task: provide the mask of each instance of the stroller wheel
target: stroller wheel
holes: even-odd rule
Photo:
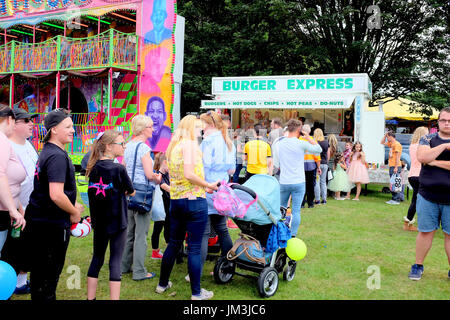
[[[264,268],[260,275],[258,279],[258,291],[261,297],[269,297],[273,296],[276,292],[278,287],[278,273],[275,268],[271,267],[267,267],[265,268]]]
[[[221,284],[225,284],[231,281],[235,272],[235,267],[236,267],[235,263],[230,261],[225,257],[220,257],[216,263],[214,269],[214,278],[216,283]]]
[[[285,269],[283,273],[283,280],[287,281],[291,281],[293,280],[295,276],[296,266],[297,265],[296,261],[290,260],[289,260]]]

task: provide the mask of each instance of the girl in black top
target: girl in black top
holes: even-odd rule
[[[128,218],[127,213],[127,195],[133,196],[135,192],[131,181],[124,166],[114,162],[114,158],[123,156],[124,150],[124,139],[120,132],[108,130],[94,142],[92,153],[87,166],[86,173],[89,179],[88,193],[92,226],[94,231],[93,248],[93,257],[88,271],[87,288],[87,300],[95,300],[99,271],[103,265],[108,242],[110,246],[110,259],[109,263],[110,271],[110,300],[119,300],[120,296],[121,274],[121,262],[126,240]]]

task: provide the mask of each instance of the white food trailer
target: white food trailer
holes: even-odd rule
[[[233,128],[241,127],[242,121],[255,122],[278,117],[285,121],[293,117],[297,118],[304,117],[307,123],[320,123],[326,134],[334,133],[338,137],[344,127],[345,118],[344,114],[351,110],[353,115],[353,136],[347,137],[353,141],[360,141],[363,146],[367,162],[380,165],[384,163],[384,147],[379,143],[385,131],[385,119],[383,110],[369,111],[368,104],[372,97],[372,84],[367,74],[329,74],[325,75],[298,75],[242,77],[212,77],[212,100],[201,100],[201,109],[229,110]],[[254,120],[250,117],[254,114]]]

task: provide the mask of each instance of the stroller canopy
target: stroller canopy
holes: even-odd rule
[[[254,191],[258,195],[258,199],[271,214],[275,222],[277,222],[281,219],[280,204],[280,188],[279,183],[274,177],[267,175],[254,175],[242,185]],[[273,223],[267,214],[257,202],[251,206],[249,208],[245,216],[239,220],[249,221],[259,225],[265,225]],[[246,203],[249,203],[253,198],[246,192],[236,189],[235,191],[238,197]]]

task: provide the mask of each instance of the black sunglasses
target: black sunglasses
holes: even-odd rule
[[[19,123],[23,120],[23,122],[27,124],[31,122],[32,122],[32,120],[28,118],[24,118],[24,119],[16,119],[16,123]]]
[[[14,120],[15,118],[15,114],[12,109],[8,108],[4,108],[6,109],[0,110],[0,117],[6,117],[11,116]]]

